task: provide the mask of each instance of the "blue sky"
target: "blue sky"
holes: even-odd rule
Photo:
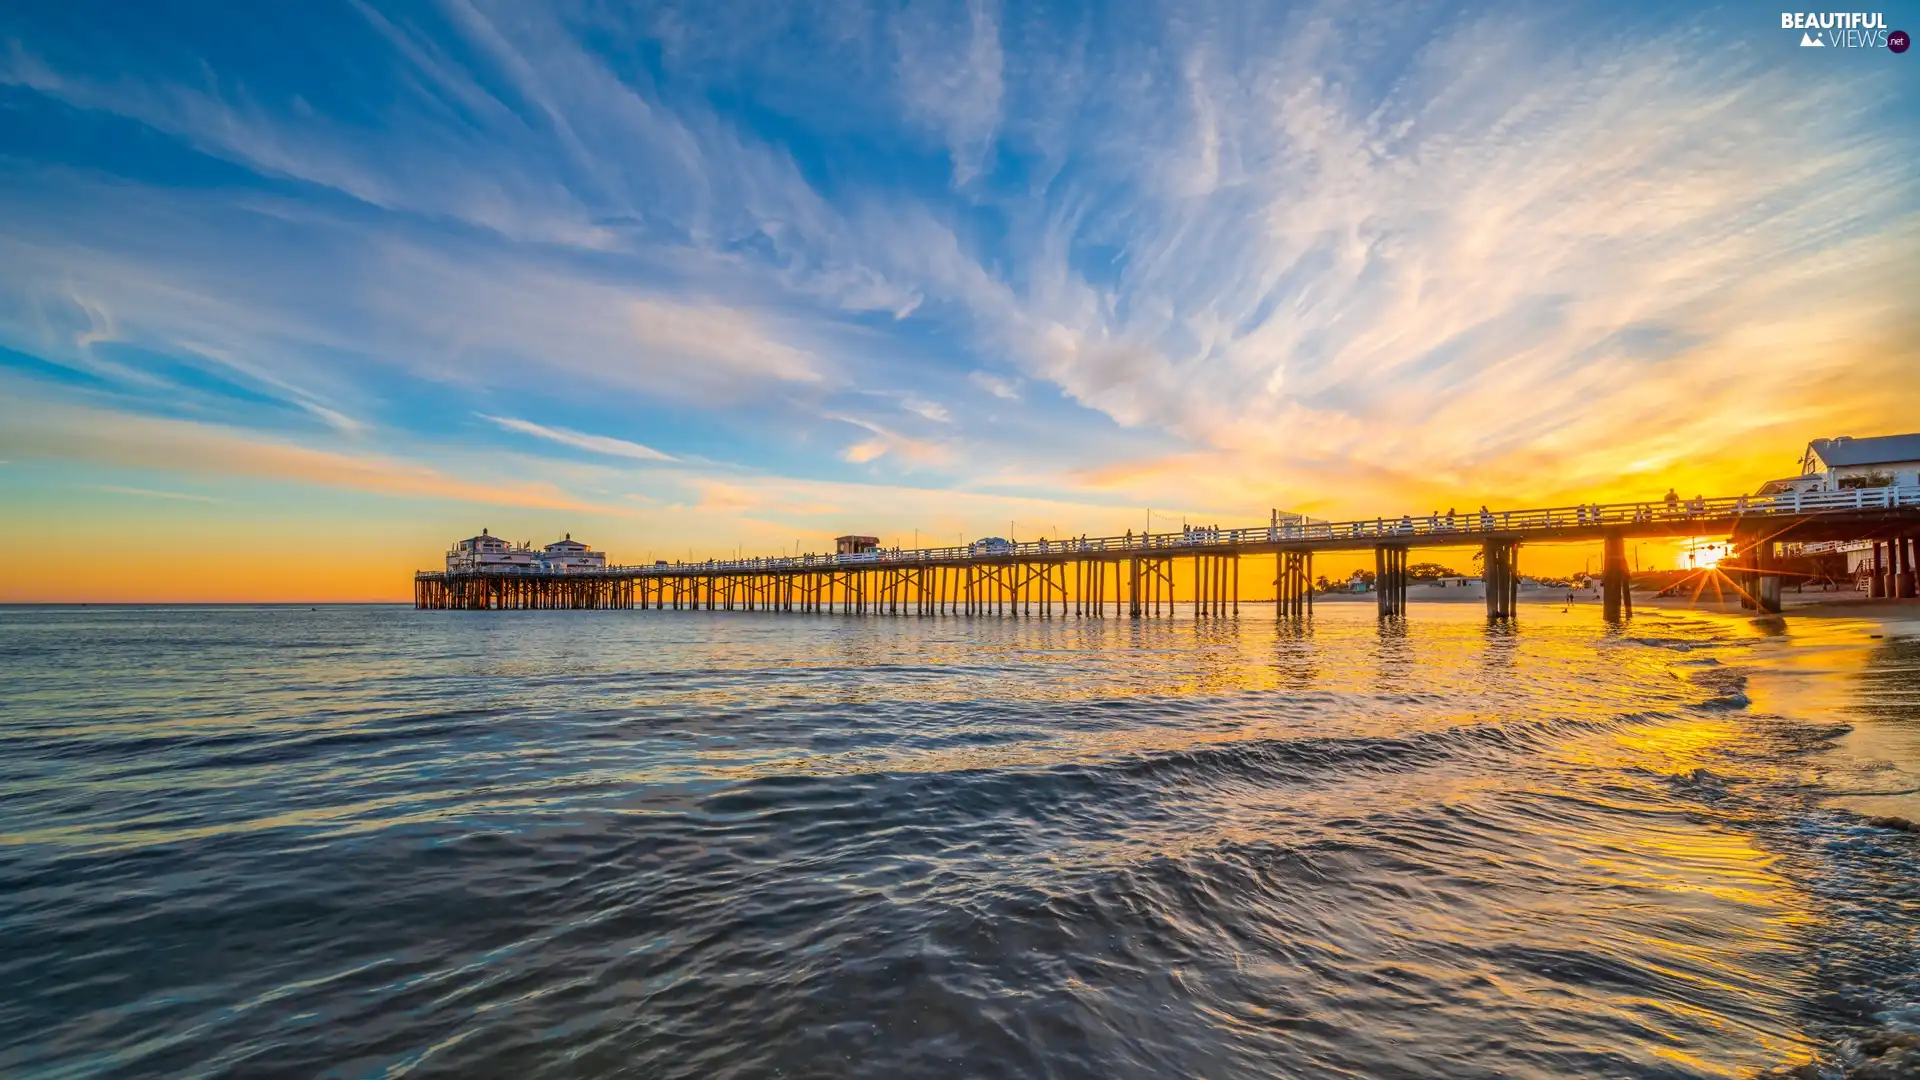
[[[1322,514],[1422,511],[1426,502],[1547,501],[1670,483],[1740,491],[1815,436],[1914,424],[1918,56],[1802,47],[1771,7],[1354,5],[491,4],[16,4],[0,17],[0,493],[38,527],[63,514],[109,536],[135,522],[206,531],[343,523],[428,565],[443,541],[492,520],[500,532],[594,532],[610,549],[786,547],[843,532],[1095,531],[1161,512],[1241,522],[1281,505]]]

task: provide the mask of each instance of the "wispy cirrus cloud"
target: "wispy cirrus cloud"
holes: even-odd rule
[[[968,380],[980,389],[997,398],[1012,401],[1018,400],[1020,395],[1020,380],[992,374],[984,371],[976,370],[968,373]]]
[[[1545,498],[1732,460],[1730,446],[1903,422],[1886,386],[1920,370],[1905,283],[1920,275],[1912,127],[1887,66],[1815,67],[1726,11],[1617,22],[1581,8],[1434,9],[1390,19],[1328,3],[1013,10],[988,1],[824,5],[784,12],[666,1],[639,11],[471,2],[305,15],[369,77],[352,81],[217,49],[222,30],[183,17],[147,27],[140,50],[21,13],[0,56],[0,82],[87,116],[120,118],[170,155],[161,166],[27,161],[0,179],[0,343],[108,384],[119,400],[326,439],[431,438],[481,410],[507,448],[518,435],[625,461],[690,461],[722,439],[751,459],[818,476],[917,474],[924,485],[1052,485],[1103,499],[1298,506],[1332,500],[1361,513],[1441,490]],[[608,401],[675,415],[647,445],[591,433]],[[642,42],[646,64],[606,41]]]
[[[964,187],[988,167],[1002,106],[1004,61],[996,3],[991,0],[967,0],[963,5],[921,0],[908,6],[893,28],[898,50],[896,77],[908,115],[934,127],[944,138],[952,166],[953,184]]]
[[[674,462],[677,458],[646,446],[623,439],[577,432],[562,428],[549,427],[521,419],[480,414],[475,415],[505,430],[527,435],[599,454],[653,462]]]
[[[1920,368],[1913,346],[1889,331],[1884,355],[1813,346],[1834,325],[1913,325],[1896,293],[1920,268],[1911,136],[1895,125],[1831,125],[1834,115],[1858,114],[1886,74],[1863,67],[1815,83],[1779,63],[1700,48],[1705,27],[1681,22],[1645,36],[1572,34],[1568,12],[1522,18],[1454,13],[1423,40],[1360,32],[1360,16],[1309,6],[1232,24],[1244,42],[1220,36],[1203,20],[1170,36],[1172,59],[1126,49],[1080,79],[1088,97],[1110,97],[1131,128],[1098,130],[1059,151],[1091,160],[993,263],[961,247],[938,268],[930,295],[960,302],[973,314],[979,343],[1128,428],[1167,430],[1207,453],[1189,464],[1232,474],[1238,462],[1278,465],[1265,476],[1291,483],[1327,483],[1318,463],[1343,465],[1370,499],[1393,493],[1373,480],[1416,460],[1429,483],[1539,489],[1520,463],[1541,452],[1560,462],[1559,483],[1608,482],[1623,470],[1686,469],[1729,442],[1790,435],[1778,404],[1814,382],[1833,388],[1821,411],[1869,412],[1870,379],[1842,388],[1836,377],[1866,361],[1879,373]],[[1383,80],[1365,65],[1381,50],[1396,51],[1398,76]]]
[[[869,437],[845,447],[841,453],[842,459],[852,464],[866,464],[892,454],[913,465],[934,465],[946,463],[952,459],[951,447],[941,442],[911,437],[863,417],[834,412],[825,418],[855,427],[869,433]]]
[[[188,493],[114,485],[90,484],[89,489],[109,494],[192,502],[214,503],[226,501],[215,497],[201,494]]]
[[[74,461],[135,468],[177,471],[210,480],[238,478],[297,483],[384,496],[399,496],[560,510],[603,510],[551,484],[506,478],[486,482],[383,454],[344,452],[307,446],[223,425],[148,417],[82,407],[42,405],[29,411],[9,409],[0,415],[0,447],[22,459]]]

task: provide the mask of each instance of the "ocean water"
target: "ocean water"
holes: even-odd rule
[[[1591,610],[1528,609],[1517,628],[1489,627],[1471,606],[1418,605],[1405,625],[1380,627],[1368,607],[1324,605],[1309,628],[1277,627],[1269,615],[1167,622],[649,612],[424,613],[396,607],[0,608],[0,1075],[11,1077],[1398,1077],[1725,1077],[1856,1053],[1859,1034],[1920,1021],[1920,862],[1912,836],[1862,822],[1912,801],[1920,722],[1920,639],[1849,618],[1764,621],[1654,611],[1609,631]]]

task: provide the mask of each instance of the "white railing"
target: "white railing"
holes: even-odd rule
[[[1280,523],[1236,529],[1187,529],[1179,532],[1012,542],[988,548],[978,544],[907,550],[890,549],[854,554],[819,554],[633,566],[608,566],[605,571],[573,571],[647,576],[710,572],[730,573],[885,566],[896,567],[984,558],[1022,558],[1110,553],[1149,553],[1231,548],[1246,545],[1374,540],[1385,542],[1418,538],[1498,536],[1603,526],[1721,521],[1733,518],[1812,515],[1920,506],[1920,486],[1898,486],[1687,500],[1565,506],[1542,509],[1397,516],[1342,522]],[[505,572],[540,573],[537,568],[514,567]]]

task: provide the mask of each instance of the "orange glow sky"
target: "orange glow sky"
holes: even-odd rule
[[[1387,28],[1333,6],[1264,6],[1233,20],[1123,19],[1082,39],[1039,18],[1013,31],[984,6],[942,20],[876,8],[860,32],[780,44],[720,18],[624,30],[662,50],[657,71],[595,50],[591,28],[526,4],[457,24],[348,9],[305,14],[311,48],[354,64],[296,63],[232,46],[234,18],[88,28],[10,14],[0,71],[14,126],[0,204],[0,601],[401,600],[453,540],[480,531],[543,543],[569,532],[623,561],[826,550],[841,532],[877,533],[888,544],[1052,535],[1262,524],[1273,507],[1331,519],[1748,492],[1793,472],[1809,438],[1914,430],[1920,367],[1917,64],[1883,56],[1803,55],[1773,17],[1731,11],[1622,23],[1575,6],[1492,20],[1463,9]],[[1593,550],[1529,547],[1524,572],[1579,571]],[[1676,566],[1679,545],[1648,544],[1646,565]]]

